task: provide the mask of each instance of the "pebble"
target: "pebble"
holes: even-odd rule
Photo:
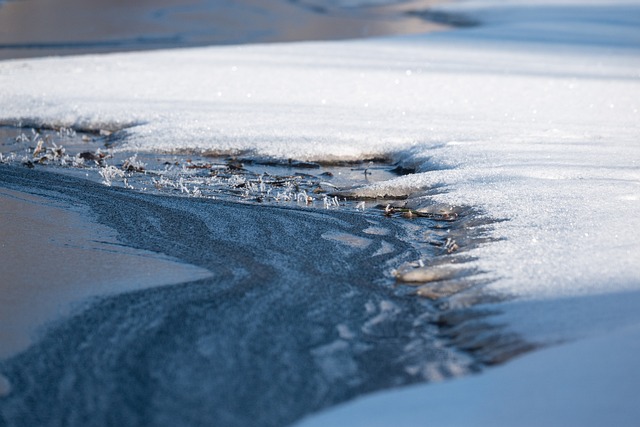
[[[446,279],[452,277],[454,273],[453,269],[445,268],[421,267],[423,268],[415,268],[401,274],[397,277],[398,281],[406,283],[427,283]]]

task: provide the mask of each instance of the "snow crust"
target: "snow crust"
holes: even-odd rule
[[[147,151],[203,150],[226,153],[249,151],[261,155],[308,160],[356,159],[383,155],[416,167],[419,173],[362,189],[362,195],[406,194],[438,186],[445,191],[434,198],[443,203],[478,207],[494,218],[509,219],[496,225],[492,234],[500,240],[473,250],[477,267],[493,280],[492,290],[533,300],[630,292],[640,287],[640,0],[562,0],[492,1],[468,0],[441,6],[441,11],[463,13],[482,25],[443,33],[357,41],[220,47],[0,62],[0,119],[2,123],[116,130],[127,129],[124,149]],[[558,320],[563,313],[545,313]],[[589,303],[581,313],[587,318]]]

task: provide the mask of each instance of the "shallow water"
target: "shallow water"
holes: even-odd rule
[[[403,292],[394,283],[391,268],[420,256],[408,242],[407,229],[384,215],[351,214],[335,211],[248,205],[214,200],[148,195],[19,166],[0,165],[0,186],[87,208],[99,223],[114,229],[121,243],[134,248],[161,253],[212,272],[212,278],[98,298],[71,317],[58,320],[38,342],[16,357],[0,362],[0,374],[10,390],[0,401],[0,420],[9,425],[186,425],[285,426],[309,413],[374,390],[461,375],[479,367],[474,358],[449,346],[439,335],[439,309],[431,302]]]

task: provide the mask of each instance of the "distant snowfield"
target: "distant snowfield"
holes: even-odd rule
[[[481,22],[482,26],[436,34],[358,41],[204,48],[169,51],[0,62],[0,122],[98,129],[128,129],[127,148],[147,151],[184,149],[229,152],[248,150],[262,155],[310,160],[353,159],[384,155],[417,167],[418,173],[360,190],[364,195],[408,194],[437,185],[446,191],[434,197],[438,202],[478,207],[491,217],[509,220],[495,224],[493,234],[500,240],[472,250],[476,266],[493,281],[488,290],[516,296],[514,302],[501,304],[503,322],[532,340],[545,343],[590,336],[640,323],[640,0],[556,0],[494,1],[468,0],[442,6],[442,10],[461,13]],[[639,410],[630,396],[621,396],[637,414]]]

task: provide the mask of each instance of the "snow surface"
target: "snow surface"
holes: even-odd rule
[[[418,386],[376,394],[336,408],[296,424],[300,427],[329,426],[374,427],[401,426],[405,427],[508,426],[528,427],[541,426],[553,427],[576,426],[607,426],[628,427],[637,426],[640,402],[638,387],[640,380],[640,370],[631,368],[637,363],[637,355],[640,350],[640,327],[618,330],[609,336],[591,339],[530,354],[504,367],[478,375],[434,385]],[[575,357],[586,353],[590,357]]]
[[[366,195],[407,194],[437,186],[444,191],[433,197],[443,203],[480,207],[490,217],[508,219],[493,226],[493,236],[499,239],[471,251],[477,267],[493,280],[490,289],[519,297],[513,302],[500,305],[509,327],[541,342],[558,342],[640,323],[640,0],[522,0],[494,1],[468,0],[441,6],[441,10],[462,13],[481,22],[481,26],[443,33],[357,41],[200,48],[183,50],[0,62],[0,122],[99,129],[127,129],[126,149],[171,151],[181,149],[229,152],[249,150],[262,155],[309,160],[355,159],[383,154],[418,168],[418,173],[360,190]]]
[[[558,2],[466,2],[454,5],[487,20],[486,26],[437,34],[350,42],[218,47],[155,52],[0,62],[0,118],[3,122],[101,129],[129,128],[128,148],[143,150],[254,150],[260,154],[305,159],[352,159],[385,154],[415,165],[423,172],[363,190],[368,194],[403,193],[443,184],[450,192],[437,198],[448,203],[482,207],[492,216],[511,220],[496,227],[496,236],[506,240],[478,249],[479,265],[499,278],[494,288],[534,297],[636,289],[640,283],[640,250],[635,238],[640,225],[640,148],[640,2],[566,1]],[[532,27],[544,40],[529,36]]]

